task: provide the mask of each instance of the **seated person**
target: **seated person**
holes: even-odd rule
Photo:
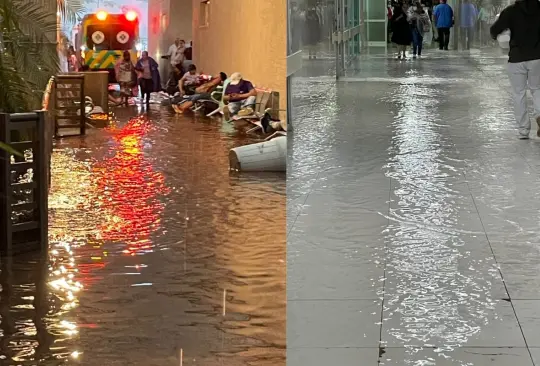
[[[172,95],[176,94],[179,90],[179,83],[182,78],[182,70],[180,65],[176,65],[173,67],[173,71],[167,85],[165,92],[170,95]]]
[[[231,75],[229,84],[224,92],[224,98],[225,102],[228,102],[223,111],[225,119],[230,120],[232,115],[247,116],[253,114],[256,101],[257,92],[250,81],[243,79],[241,73],[236,72]]]
[[[195,89],[199,84],[199,78],[200,76],[195,65],[193,64],[188,66],[188,70],[182,77],[178,82],[181,95],[192,95],[195,93]]]
[[[195,94],[189,96],[185,96],[183,100],[177,105],[173,105],[173,109],[178,113],[182,113],[193,106],[196,101],[203,100],[211,100],[211,93],[216,90],[217,86],[223,85],[223,82],[227,79],[227,75],[221,71],[220,75],[213,78],[208,82],[196,88]]]

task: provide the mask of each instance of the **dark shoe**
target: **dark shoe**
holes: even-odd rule
[[[529,135],[527,135],[519,134],[518,138],[521,140],[527,140],[529,139]]]
[[[270,114],[269,112],[265,112],[264,116],[260,120],[263,131],[263,133],[267,133],[270,132],[270,123],[272,119]]]
[[[540,116],[536,118],[537,126],[538,124],[537,136],[540,137]]]

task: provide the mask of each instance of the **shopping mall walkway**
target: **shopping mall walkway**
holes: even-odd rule
[[[334,82],[331,77],[310,77],[310,72],[324,74],[323,60],[308,64],[303,75],[294,80],[295,133],[291,145],[288,179],[288,303],[287,326],[288,366],[352,366],[453,365],[540,366],[540,139],[517,141],[503,60],[498,53],[453,54],[402,63],[382,55],[363,58],[348,82]]]
[[[0,308],[1,364],[51,366],[60,364],[158,366],[245,366],[250,365],[285,366],[285,178],[284,174],[238,175],[229,173],[229,148],[253,142],[230,125],[190,115],[178,116],[154,105],[148,118],[128,119],[138,113],[135,107],[117,109],[118,121],[110,129],[92,130],[83,138],[74,137],[57,141],[53,156],[50,202],[50,259],[44,260],[35,256],[25,256],[2,262]]]

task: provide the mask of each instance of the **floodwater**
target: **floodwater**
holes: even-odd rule
[[[153,108],[147,118],[127,118],[137,113],[133,106],[128,110],[119,110],[114,126],[105,130],[93,130],[84,138],[73,137],[58,141],[54,149],[50,198],[50,249],[48,257],[25,255],[4,261],[1,274],[2,293],[0,307],[2,343],[1,350],[2,365],[46,365],[69,364],[100,365],[195,365],[202,366],[285,365],[285,174],[232,175],[228,168],[228,151],[232,147],[254,142],[229,125],[222,126],[221,121],[168,114]]]
[[[496,50],[440,53],[430,49],[422,60],[396,61],[393,54],[364,54],[344,81],[323,75],[334,63],[316,60],[306,62],[301,76],[293,78],[293,125],[296,131],[289,139],[288,199],[287,365],[431,366],[540,365],[539,338],[540,301],[538,296],[540,251],[538,230],[539,210],[539,141],[534,123],[529,141],[517,140],[510,85],[505,70],[506,59]]]

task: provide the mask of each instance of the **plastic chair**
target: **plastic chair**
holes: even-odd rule
[[[222,113],[223,109],[225,105],[224,99],[225,91],[230,82],[230,79],[226,79],[224,82],[222,87],[218,87],[218,90],[215,91],[211,93],[211,99],[218,104],[218,108],[206,115],[208,117],[212,116],[218,113]],[[219,93],[219,97],[217,96]]]

